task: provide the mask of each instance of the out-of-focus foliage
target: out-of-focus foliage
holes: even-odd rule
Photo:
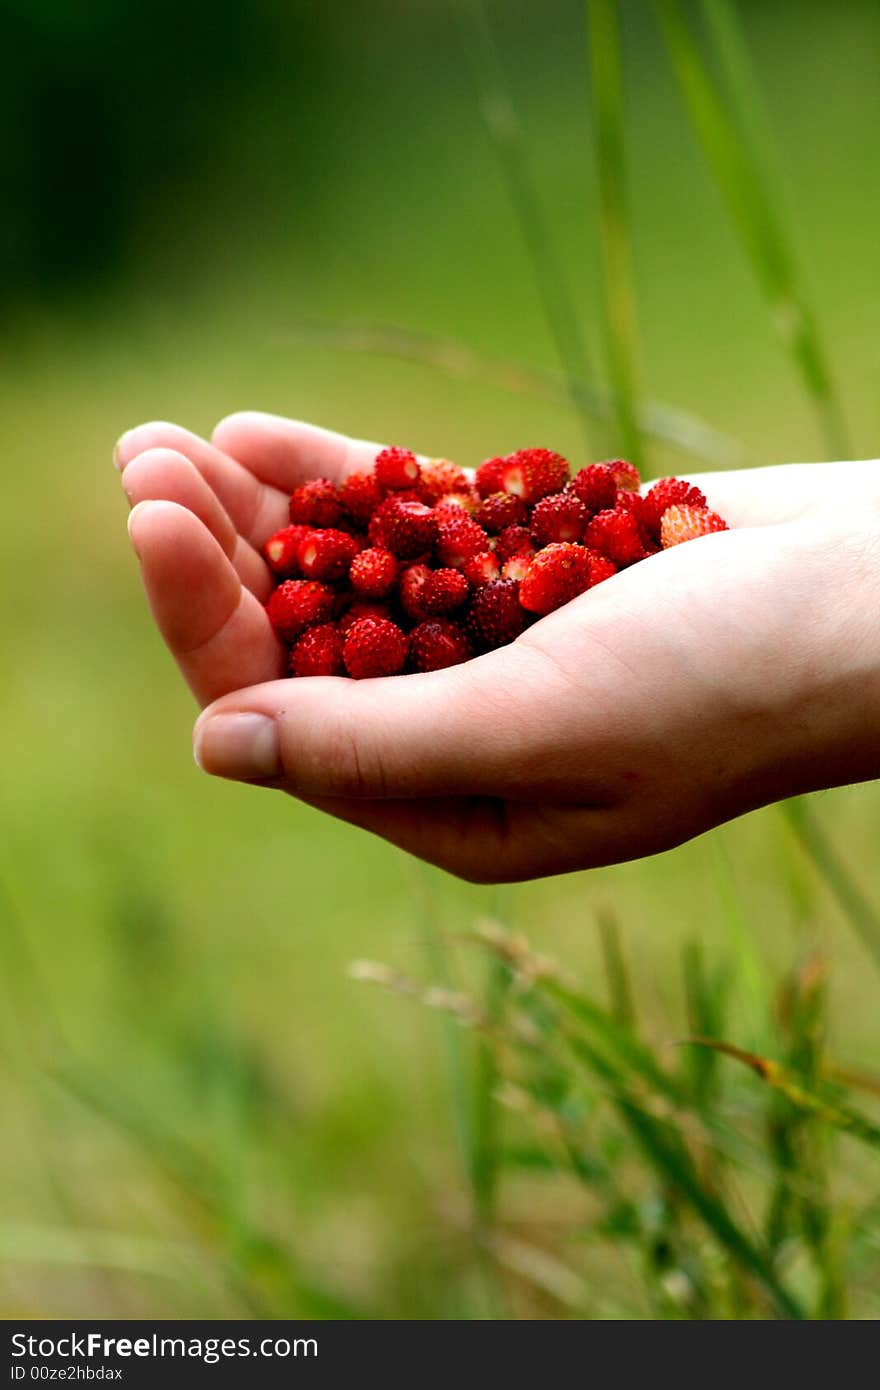
[[[591,1178],[612,1167],[626,1200],[599,1208],[545,1162],[525,1128],[514,1152],[495,1097],[510,1076],[490,1048],[477,1047],[473,1111],[462,1105],[456,1032],[347,978],[352,957],[374,957],[501,1009],[508,981],[495,973],[487,996],[464,935],[497,900],[437,875],[420,876],[400,853],[285,799],[199,777],[188,754],[192,707],[151,628],[124,533],[125,506],[109,458],[117,434],[144,417],[174,418],[203,433],[233,408],[262,407],[475,462],[488,453],[543,441],[583,461],[583,430],[563,388],[533,397],[516,372],[480,383],[480,356],[561,369],[518,220],[484,124],[450,0],[217,5],[6,0],[0,19],[0,284],[4,326],[0,373],[2,652],[0,692],[0,1309],[33,1316],[328,1315],[365,1311],[386,1317],[640,1315],[722,1305],[676,1301],[694,1228],[703,1290],[717,1272],[718,1239],[663,1191],[644,1155],[606,1097]],[[569,968],[591,1002],[607,970],[619,1020],[636,999],[640,1040],[709,1110],[732,1096],[772,1164],[773,1200],[762,1235],[780,1281],[811,1309],[876,1317],[875,1154],[842,1137],[839,1161],[828,1161],[824,1121],[713,1051],[668,1054],[684,1027],[781,1061],[803,1090],[875,1118],[870,1085],[880,1051],[876,981],[829,885],[845,869],[873,899],[880,806],[874,786],[817,797],[798,835],[771,809],[656,860],[511,889],[502,915]],[[631,218],[641,397],[700,415],[764,462],[820,456],[825,446],[685,110],[651,6],[620,5],[627,215]],[[776,138],[792,232],[858,455],[877,455],[880,178],[880,22],[875,3],[741,3],[746,38]],[[487,4],[534,186],[590,363],[602,362],[602,285],[585,22],[582,0],[510,4]],[[466,344],[445,374],[417,361],[350,352],[332,335],[301,332],[314,324],[386,325]],[[818,946],[828,966],[815,1016],[769,1024],[775,986]],[[504,1258],[503,1303],[494,1300],[474,1212]],[[680,450],[646,436],[650,470],[683,469]],[[612,417],[588,423],[595,456],[616,446]],[[596,923],[618,920],[630,981]],[[815,824],[833,837],[835,857],[817,874]],[[647,1285],[630,1277],[633,1248],[655,1262]],[[780,1308],[767,1274],[752,1308]],[[701,4],[684,7],[707,55]],[[819,1081],[810,1069],[821,1054],[842,1072]]]

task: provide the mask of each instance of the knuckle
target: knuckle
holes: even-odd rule
[[[316,755],[311,770],[311,777],[323,795],[345,798],[381,797],[385,795],[386,780],[381,758],[374,743],[347,718],[336,718],[326,726],[321,737],[314,741]]]

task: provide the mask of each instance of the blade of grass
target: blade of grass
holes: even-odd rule
[[[687,1148],[677,1131],[657,1120],[639,1105],[622,1094],[617,1101],[619,1112],[648,1159],[714,1235],[724,1250],[759,1281],[780,1313],[786,1318],[804,1319],[805,1312],[779,1279],[768,1256],[741,1228],[718,1197],[703,1184]],[[615,1074],[615,1068],[587,1042],[580,1038],[572,1050],[582,1063],[614,1085],[627,1080]]]
[[[486,357],[464,345],[430,335],[387,325],[325,323],[299,323],[293,328],[296,336],[346,351],[382,356],[435,369],[453,379],[476,380],[516,395],[528,394],[555,405],[567,405],[571,389],[576,390],[583,409],[597,420],[610,422],[614,417],[614,398],[605,388],[578,381],[572,386],[563,375],[546,368]],[[692,413],[659,401],[642,401],[638,408],[638,424],[641,434],[719,469],[748,467],[756,461],[745,445]]]
[[[611,1001],[612,1016],[621,1027],[634,1031],[636,1015],[634,997],[628,967],[624,954],[619,925],[613,913],[603,909],[598,915],[599,933]]]
[[[495,1062],[488,1047],[481,1039],[477,1039],[473,1070],[469,1069],[466,1041],[458,1021],[448,1010],[442,1010],[442,1026],[447,1077],[453,1109],[461,1165],[469,1190],[473,1231],[480,1257],[486,1305],[491,1317],[502,1316],[502,1291],[486,1236],[492,1224],[497,1167],[494,1117]],[[416,866],[422,906],[422,932],[429,969],[443,992],[456,994],[456,978],[450,951],[435,914],[428,868],[419,862]],[[502,1009],[506,983],[502,971],[490,972],[487,1003],[498,1015]]]
[[[791,356],[818,417],[830,456],[846,457],[850,451],[840,409],[811,306],[802,285],[788,231],[760,148],[766,137],[766,126],[756,105],[756,89],[745,44],[739,36],[736,18],[730,6],[709,0],[704,5],[714,58],[728,86],[726,103],[702,53],[679,0],[654,0],[654,7],[693,128],[727,205],[771,310],[773,322]]]
[[[590,449],[591,431],[590,414],[584,406],[578,383],[592,379],[586,341],[533,179],[527,158],[522,131],[483,0],[454,0],[453,7],[459,28],[463,50],[471,68],[484,122],[494,145],[532,267],[547,322],[551,332],[572,403],[580,419],[585,442]]]
[[[611,383],[620,448],[639,468],[643,465],[637,401],[637,359],[638,333],[632,262],[632,242],[625,184],[625,158],[622,63],[617,0],[587,0],[586,9],[589,44],[589,65],[599,209],[599,235],[603,281],[603,298],[609,379]]]
[[[794,1074],[778,1062],[720,1040],[703,1038],[687,1039],[690,1045],[711,1048],[738,1061],[751,1069],[769,1086],[780,1093],[795,1107],[815,1116],[834,1128],[851,1135],[873,1148],[880,1148],[880,1127],[847,1104],[818,1095],[802,1085]]]
[[[502,1162],[500,1129],[501,1113],[495,1096],[500,1079],[497,1051],[489,1039],[483,1034],[475,1038],[472,1098],[473,1128],[473,1183],[475,1208],[479,1225],[487,1236],[494,1226],[497,1188]],[[487,971],[482,1004],[482,1013],[488,1028],[494,1031],[502,1030],[508,994],[513,977],[508,965],[496,955],[485,962]],[[496,886],[493,894],[496,919],[500,918],[505,898],[501,886]]]
[[[717,830],[709,839],[722,919],[730,943],[731,953],[743,982],[750,1040],[758,1044],[764,1038],[770,1013],[770,995],[766,965],[760,954],[755,934],[746,912],[725,841],[723,830]]]
[[[813,865],[835,896],[845,916],[861,940],[876,966],[880,969],[880,916],[850,873],[807,800],[799,798],[781,803],[782,813]]]
[[[691,1030],[695,1035],[719,1035],[723,1028],[727,979],[709,978],[701,941],[697,939],[685,943],[682,962],[688,1018]],[[711,1051],[696,1050],[685,1055],[690,1059],[690,1084],[695,1104],[702,1110],[710,1110],[718,1101],[717,1059]]]

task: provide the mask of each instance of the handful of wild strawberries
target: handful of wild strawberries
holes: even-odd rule
[[[290,671],[293,676],[342,675],[359,678],[438,670],[513,641],[533,622],[629,566],[667,547],[727,528],[698,488],[675,478],[661,479],[642,496],[636,467],[623,460],[593,463],[569,478],[569,464],[558,454],[543,448],[526,449],[484,462],[472,477],[445,459],[420,464],[412,451],[387,447],[378,454],[372,471],[353,474],[338,487],[326,479],[313,479],[297,489],[290,500],[290,524],[268,539],[262,553],[279,581],[265,608],[276,631],[290,649]]]

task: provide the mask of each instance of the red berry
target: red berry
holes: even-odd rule
[[[421,602],[425,612],[433,615],[450,613],[462,605],[468,597],[470,586],[467,579],[459,570],[452,568],[441,568],[430,573],[421,591]]]
[[[409,450],[396,447],[384,448],[377,456],[374,467],[375,478],[381,490],[387,492],[414,488],[420,477],[420,467],[415,455]]]
[[[348,573],[350,566],[359,549],[358,542],[347,533],[333,529],[315,529],[308,532],[299,545],[297,556],[299,568],[303,575],[308,578],[332,581],[342,579]]]
[[[507,460],[498,456],[487,460],[477,468],[475,475],[475,484],[480,496],[486,498],[491,495],[503,491],[502,476]]]
[[[486,550],[465,560],[461,567],[461,572],[473,588],[478,588],[500,577],[500,570],[498,558],[492,551]]]
[[[339,490],[340,499],[345,512],[356,524],[365,527],[382,499],[381,491],[374,475],[362,472],[352,474],[344,481]]]
[[[458,491],[445,493],[435,504],[435,510],[439,520],[454,514],[450,509],[457,509],[462,510],[469,515],[473,515],[479,503],[479,498],[475,490],[469,488],[467,491]]]
[[[488,549],[488,538],[484,530],[470,517],[463,513],[440,522],[435,550],[440,564],[445,567],[460,568],[466,560]]]
[[[646,557],[647,552],[637,519],[631,512],[618,508],[599,512],[588,524],[585,534],[586,545],[599,551],[608,558],[620,569]]]
[[[495,552],[501,564],[514,555],[533,555],[534,547],[530,531],[526,528],[521,526],[511,526],[504,529],[498,537],[495,546]]]
[[[270,537],[263,547],[262,552],[267,562],[274,573],[285,577],[296,573],[298,569],[297,555],[300,543],[308,535],[311,528],[297,524],[283,528]]]
[[[404,611],[410,618],[417,621],[427,616],[423,604],[423,590],[432,573],[427,565],[420,563],[408,567],[401,572],[399,582],[399,598]]]
[[[526,621],[526,616],[519,601],[518,584],[512,579],[497,579],[475,592],[468,613],[468,627],[477,646],[483,650],[493,649],[511,642],[523,631]]]
[[[486,497],[474,513],[474,518],[489,534],[497,534],[509,526],[520,525],[526,521],[527,509],[522,499],[510,493],[498,492]]]
[[[503,564],[501,573],[504,578],[514,580],[519,584],[527,573],[532,562],[532,556],[524,554],[515,554]]]
[[[394,586],[398,572],[398,561],[391,552],[381,547],[372,547],[363,550],[353,559],[349,573],[349,580],[353,588],[358,594],[368,598],[382,598],[388,595]]]
[[[566,543],[553,543],[538,552],[530,564],[527,575],[520,584],[520,601],[524,608],[539,615],[546,615],[563,605],[590,587],[591,579],[590,552],[582,546]]]
[[[637,522],[644,545],[646,554],[657,553],[658,527],[654,525],[646,499],[638,492],[622,490],[618,490],[615,510],[629,512]]]
[[[448,494],[461,493],[467,495],[470,491],[470,485],[464,471],[450,461],[442,459],[432,459],[422,466],[418,486],[420,497],[428,504],[435,504]]]
[[[590,589],[617,573],[617,568],[610,559],[596,551],[589,551],[590,561]]]
[[[706,507],[696,507],[680,505],[674,505],[664,512],[661,522],[661,543],[664,549],[708,534],[728,530],[727,525],[721,517]]]
[[[550,495],[542,499],[535,505],[531,519],[531,531],[536,542],[541,546],[556,542],[574,542],[582,538],[588,517],[587,509],[577,496],[567,491]]]
[[[644,517],[654,532],[659,533],[660,523],[664,512],[673,505],[684,505],[694,507],[705,507],[707,504],[705,496],[701,490],[683,479],[671,478],[664,478],[653,484],[644,497]]]
[[[331,481],[316,477],[295,490],[289,501],[289,515],[291,523],[308,525],[321,528],[334,527],[342,517],[342,506],[339,492]]]
[[[560,490],[568,479],[569,468],[566,460],[560,455],[548,449],[534,448],[518,451],[508,456],[501,473],[502,490],[520,497],[528,504],[536,503],[540,498]]]
[[[335,599],[334,591],[326,585],[312,580],[287,580],[276,588],[266,604],[266,612],[276,631],[287,641],[291,641],[309,626],[325,622],[332,617]]]
[[[473,510],[473,506],[470,497],[463,494],[447,494],[434,505],[434,513],[438,523],[456,520],[463,513],[469,516]]]
[[[350,627],[344,639],[343,650],[344,662],[350,676],[356,679],[395,675],[402,671],[406,661],[408,646],[407,637],[397,625],[387,619],[365,617],[358,620]]]
[[[383,603],[356,600],[339,619],[338,626],[340,632],[344,637],[356,621],[364,618],[386,619],[390,617],[390,609],[388,605]]]
[[[633,464],[625,460],[617,459],[607,461],[607,466],[611,469],[617,488],[621,490],[639,491],[641,482],[639,473]]]
[[[402,500],[393,494],[383,502],[374,514],[369,527],[369,538],[373,546],[384,547],[401,559],[412,559],[430,550],[438,531],[437,519],[432,509],[417,501]]]
[[[567,490],[574,494],[584,505],[588,512],[594,513],[613,507],[616,499],[617,487],[612,469],[605,463],[595,463],[581,469],[570,482]]]
[[[339,630],[334,623],[325,623],[308,629],[296,642],[291,651],[290,664],[291,674],[298,677],[343,675],[344,671],[342,654],[343,640]]]
[[[470,643],[466,632],[460,625],[447,619],[435,618],[423,622],[414,628],[410,635],[410,660],[417,671],[426,672],[446,668],[466,660],[471,654]]]

